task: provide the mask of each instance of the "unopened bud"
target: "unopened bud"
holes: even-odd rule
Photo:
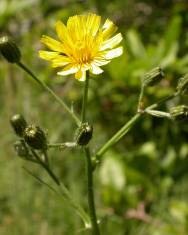
[[[22,158],[27,158],[29,154],[28,148],[27,147],[24,141],[25,140],[19,140],[14,143],[14,148],[17,155],[18,156]]]
[[[1,53],[8,62],[12,63],[16,63],[20,62],[21,57],[21,53],[15,42],[7,36],[2,36],[4,37],[0,37],[0,51]]]
[[[170,114],[172,119],[175,120],[184,120],[188,118],[188,106],[182,105],[178,105],[180,106],[172,107],[170,110]]]
[[[164,73],[160,67],[157,67],[153,69],[144,75],[143,80],[143,85],[146,86],[152,86],[161,81],[161,80],[164,76]]]
[[[31,125],[27,126],[27,127],[24,132],[24,138],[26,143],[31,147],[35,149],[36,149],[40,150],[39,149],[43,150],[47,148],[47,141],[46,136],[44,132],[40,127],[33,125]]]
[[[17,135],[21,137],[23,136],[23,133],[27,125],[27,124],[24,118],[21,114],[15,114],[15,116],[14,114],[10,120],[11,125]]]
[[[179,79],[177,87],[177,91],[181,94],[185,94],[187,92],[188,94],[188,74],[185,75]]]
[[[87,123],[83,123],[77,130],[75,135],[76,143],[79,145],[83,146],[88,144],[92,137],[93,131],[93,127]]]

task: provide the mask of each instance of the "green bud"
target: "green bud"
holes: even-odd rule
[[[14,143],[14,148],[17,155],[22,158],[27,158],[29,156],[29,152],[27,147],[24,141],[25,140],[19,140]]]
[[[188,106],[182,105],[178,105],[180,106],[172,107],[170,110],[170,114],[172,119],[175,120],[183,120],[188,118]]]
[[[19,49],[13,40],[11,39],[7,36],[2,36],[4,37],[0,37],[0,51],[1,53],[8,62],[12,63],[16,63],[20,62],[21,57],[21,53]]]
[[[15,114],[15,116],[14,114],[10,120],[11,125],[15,132],[19,137],[22,137],[23,135],[23,133],[27,125],[27,124],[24,118],[21,114]]]
[[[188,92],[188,74],[185,75],[179,79],[177,87],[177,91],[181,94],[186,94],[184,93]]]
[[[24,138],[26,143],[31,147],[35,149],[36,149],[40,150],[39,149],[43,150],[47,148],[47,141],[46,136],[44,132],[40,127],[34,125],[30,125],[28,126],[27,126],[24,132]]]
[[[87,123],[83,123],[76,131],[75,135],[76,143],[79,145],[83,146],[88,144],[92,137],[93,131],[93,127]]]
[[[144,75],[143,80],[143,85],[146,86],[152,86],[161,81],[161,80],[164,76],[164,73],[160,67],[157,67],[153,69]]]

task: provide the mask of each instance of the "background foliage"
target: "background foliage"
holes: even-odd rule
[[[38,51],[41,47],[40,38],[42,34],[55,35],[54,24],[58,18],[65,22],[69,16],[86,12],[95,12],[116,22],[124,37],[124,55],[106,66],[104,74],[92,79],[89,95],[89,106],[88,117],[94,126],[94,137],[91,144],[94,152],[104,142],[135,113],[140,86],[140,79],[144,73],[155,66],[161,66],[164,70],[166,75],[159,85],[147,89],[146,104],[151,104],[160,98],[173,92],[176,86],[178,78],[188,71],[188,34],[187,30],[188,22],[188,4],[186,0],[149,1],[125,0],[94,0],[90,1],[82,0],[55,0],[0,0],[0,28],[1,34],[7,33],[13,36],[22,50],[23,60],[31,68],[62,97],[69,103],[73,105],[75,112],[80,112],[82,89],[83,84],[70,77],[65,78],[57,77],[56,72],[38,58]],[[131,132],[112,149],[106,153],[95,175],[95,187],[97,210],[98,214],[102,219],[101,224],[102,234],[133,235],[188,235],[188,145],[187,140],[188,126],[187,122],[174,123],[164,119],[159,119],[146,116],[139,121]],[[54,101],[24,73],[14,66],[8,64],[0,57],[0,102],[1,106],[0,141],[0,235],[47,235],[78,234],[83,225],[69,206],[65,204],[55,195],[24,172],[21,165],[25,165],[36,174],[50,182],[46,174],[37,167],[26,163],[16,157],[12,147],[16,137],[12,133],[9,123],[10,116],[15,113],[23,113],[29,122],[38,124],[47,130],[50,142],[73,140],[75,127],[68,116]],[[83,152],[74,150],[61,152],[57,150],[51,150],[51,158],[54,169],[81,204],[86,208],[86,195]],[[165,110],[179,103],[187,104],[187,95],[182,100],[176,99],[169,102],[161,108]],[[79,234],[88,234],[82,230]]]

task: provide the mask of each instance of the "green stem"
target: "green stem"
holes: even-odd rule
[[[92,163],[90,154],[88,146],[84,148],[86,160],[86,170],[87,178],[88,196],[88,201],[90,217],[92,226],[92,234],[95,235],[100,235],[100,231],[97,222],[97,218],[95,208],[94,196],[93,187],[93,174]]]
[[[90,153],[89,148],[90,147],[84,147],[85,154],[86,160],[86,168],[87,182],[88,198],[88,202],[90,218],[92,227],[91,227],[93,235],[100,235],[100,232],[98,227],[96,214],[95,209],[94,197],[93,186],[93,170]],[[86,75],[86,79],[84,89],[83,99],[82,104],[81,123],[83,124],[86,120],[87,100],[88,96],[89,82],[89,75],[87,71]]]
[[[22,167],[25,171],[33,177],[42,184],[46,186],[51,190],[57,194],[57,195],[61,195],[60,194],[57,190],[47,183],[37,176],[32,173],[31,171],[24,167]]]
[[[69,202],[74,209],[76,209],[77,212],[83,220],[86,228],[89,228],[91,223],[89,218],[85,211],[75,202],[70,193],[64,185],[60,182],[58,178],[53,172],[47,164],[42,161],[36,152],[32,148],[31,151],[34,156],[39,163],[47,172],[52,179],[59,188],[60,190],[61,196]]]
[[[140,111],[139,109],[137,114],[136,114],[118,131],[98,150],[95,156],[95,158],[97,158],[101,156],[112,146],[121,139],[124,135],[128,133],[128,132],[145,111],[149,110],[153,109],[157,107],[161,104],[179,95],[180,94],[176,92],[160,100],[154,104],[151,105],[146,108],[145,110],[143,108],[142,112],[138,112]],[[144,87],[141,88],[141,93],[139,97],[139,102],[137,103],[140,103],[143,97],[144,89]],[[93,159],[96,160],[98,159]],[[139,105],[138,106],[139,108]]]
[[[60,186],[60,182],[56,175],[52,172],[48,165],[42,161],[36,152],[32,149],[31,150],[32,153],[36,159],[37,161],[38,159],[38,161],[51,177],[55,183],[59,186]]]
[[[152,116],[154,116],[160,118],[166,118],[171,119],[171,117],[170,113],[165,112],[157,110],[150,109],[146,109],[144,112]]]
[[[133,126],[136,122],[141,116],[141,113],[137,113],[118,131],[97,151],[96,156],[97,158],[101,156],[111,147],[121,139],[124,135],[128,133],[128,132]]]
[[[49,165],[49,162],[47,150],[45,150],[47,149],[43,150],[44,158],[46,165],[50,166]]]
[[[70,204],[76,211],[79,216],[83,219],[85,226],[85,228],[89,229],[91,226],[91,222],[89,216],[78,203],[76,203],[74,199],[72,197],[70,193],[64,185],[64,184],[61,183],[59,186],[60,187],[60,191],[61,195],[65,197],[66,199]]]
[[[68,148],[73,148],[77,146],[76,142],[66,142],[64,143],[54,143],[48,144],[48,148],[58,148],[63,149],[67,147]]]
[[[61,106],[63,106],[64,109],[69,113],[72,118],[76,123],[79,127],[80,123],[80,120],[78,118],[65,103],[65,102],[58,97],[53,91],[51,88],[50,88],[43,82],[34,75],[32,71],[21,62],[18,62],[17,65],[21,68],[27,73],[41,86],[52,95]]]
[[[143,99],[145,87],[144,85],[141,85],[140,95],[139,96],[138,107],[137,111],[140,112],[142,112],[144,108]]]
[[[89,75],[87,71],[86,73],[86,78],[85,82],[84,91],[82,105],[82,110],[81,119],[81,123],[84,123],[86,118],[86,111],[87,99],[88,95],[89,81]]]

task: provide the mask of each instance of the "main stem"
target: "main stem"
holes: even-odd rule
[[[53,91],[50,87],[49,87],[43,82],[35,75],[34,74],[28,67],[21,62],[18,62],[17,65],[21,68],[27,73],[40,85],[53,96],[60,105],[63,106],[63,107],[70,115],[74,120],[79,127],[80,123],[80,120],[78,118],[65,103],[65,102],[58,97]]]
[[[93,170],[91,158],[90,154],[89,147],[84,147],[84,149],[86,160],[86,169],[87,181],[88,199],[89,212],[91,221],[92,229],[92,234],[95,235],[100,235],[99,226],[98,228],[97,219],[95,208],[94,196],[93,187]],[[87,71],[86,75],[86,79],[84,89],[83,99],[82,104],[81,123],[83,124],[86,120],[87,100],[88,96],[89,80],[89,75]]]
[[[100,231],[97,222],[97,218],[95,208],[94,196],[93,187],[93,174],[92,163],[90,154],[88,146],[84,148],[86,160],[86,169],[87,179],[88,195],[88,199],[89,211],[92,227],[92,234],[95,235],[100,235]]]

